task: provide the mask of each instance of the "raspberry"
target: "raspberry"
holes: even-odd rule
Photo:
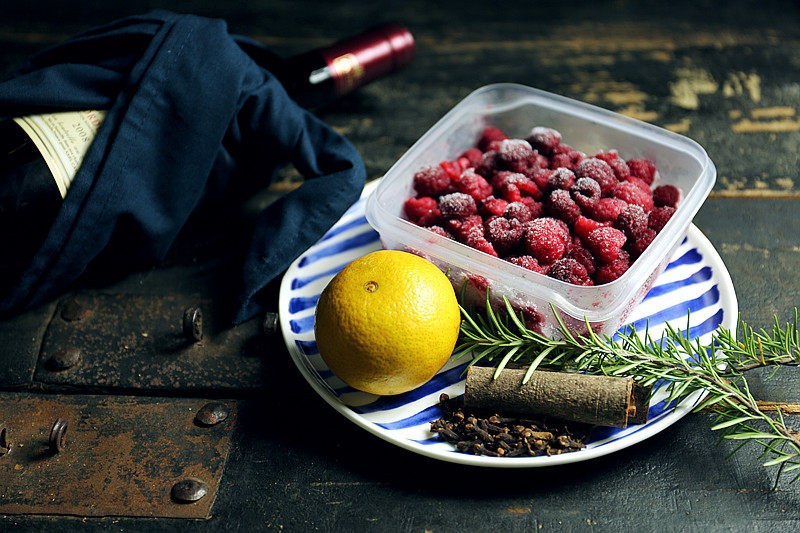
[[[485,239],[482,235],[480,236],[471,232],[463,242],[467,245],[479,251],[486,253],[495,257],[499,257],[497,253],[494,249],[491,243]]]
[[[645,227],[637,236],[633,242],[628,246],[633,257],[639,257],[652,242],[656,236],[656,232],[649,228]]]
[[[626,243],[626,237],[622,232],[614,228],[608,227],[602,227],[594,230],[590,232],[586,239],[586,244],[589,249],[598,260],[604,263],[608,263],[617,258],[623,245]]]
[[[430,226],[426,228],[436,234],[437,234],[450,239],[454,239],[454,236],[449,232],[443,228],[439,226],[433,225],[435,226]]]
[[[588,274],[585,268],[581,263],[574,259],[568,258],[562,258],[552,264],[547,271],[548,276],[565,282],[579,285],[583,285],[588,279]]]
[[[510,219],[515,219],[522,223],[528,222],[534,218],[530,208],[525,203],[519,202],[513,202],[508,204],[504,213],[503,214],[504,217]]]
[[[610,166],[616,178],[620,181],[626,181],[631,175],[629,167],[623,159],[619,158],[618,154],[614,149],[606,153],[600,152],[595,157],[604,161]]]
[[[669,185],[663,185],[656,188],[653,192],[653,200],[655,205],[661,207],[666,206],[675,208],[679,200],[680,192],[675,186]]]
[[[542,127],[534,127],[532,130],[530,135],[527,139],[532,148],[543,154],[551,154],[556,147],[560,144],[562,137],[560,133],[553,129]]]
[[[594,274],[594,280],[597,285],[608,283],[620,277],[628,270],[629,266],[628,262],[620,259],[618,259],[600,267]]]
[[[534,258],[530,256],[526,255],[527,256],[513,257],[506,258],[506,260],[513,264],[520,266],[529,270],[543,274],[545,273],[545,269],[539,265],[538,261]]]
[[[500,142],[497,152],[498,161],[508,169],[514,172],[525,173],[531,169],[530,161],[534,154],[529,143],[522,139],[507,139]]]
[[[483,211],[487,212],[492,215],[496,215],[501,216],[505,213],[509,204],[506,200],[502,199],[495,198],[494,196],[489,196],[482,201]]]
[[[472,286],[477,290],[479,294],[486,294],[490,287],[490,283],[488,279],[482,276],[474,275],[468,275],[468,284]]]
[[[534,154],[529,160],[530,173],[525,175],[531,176],[539,172],[539,170],[546,169],[549,167],[549,160],[543,155],[535,151],[534,150]]]
[[[535,219],[541,217],[544,212],[544,206],[542,202],[538,202],[531,197],[523,197],[521,202],[529,208],[531,213],[531,219]]]
[[[573,201],[568,191],[561,189],[557,189],[552,192],[547,203],[547,210],[550,215],[560,219],[572,225],[581,215],[580,207]]]
[[[462,193],[452,193],[439,197],[439,209],[443,217],[448,218],[457,218],[462,219],[475,214],[477,211],[477,205],[474,199],[469,195]]]
[[[475,148],[470,148],[465,151],[459,158],[459,160],[463,159],[467,159],[470,167],[476,166],[480,161],[483,155],[483,154],[479,149]]]
[[[648,226],[656,232],[660,232],[673,215],[675,211],[675,208],[666,206],[664,207],[656,207],[649,213]]]
[[[597,182],[603,195],[607,195],[611,193],[618,182],[611,167],[606,162],[596,158],[589,158],[581,161],[575,168],[575,175],[579,178],[590,178]]]
[[[477,228],[482,235],[484,232],[483,218],[479,215],[472,215],[462,220],[453,219],[445,221],[446,228],[455,233],[460,240],[464,240],[461,238],[468,232],[473,230]]]
[[[600,222],[581,216],[574,222],[574,230],[576,235],[580,238],[585,240],[593,230],[603,227],[607,227],[607,223]]]
[[[498,253],[506,253],[516,245],[522,238],[524,231],[522,223],[518,220],[514,219],[510,220],[502,217],[497,217],[486,222],[486,237]]]
[[[547,190],[548,186],[548,182],[550,177],[556,170],[548,170],[540,169],[531,176],[530,177],[539,188],[543,191]]]
[[[491,178],[498,165],[497,156],[497,151],[487,151],[482,156],[480,161],[474,167],[476,172],[487,179]]]
[[[649,212],[653,207],[653,199],[649,188],[646,192],[630,181],[619,183],[613,192],[613,197],[620,199],[630,204],[634,204],[640,206],[644,211]]]
[[[562,167],[557,169],[549,176],[547,185],[550,190],[561,189],[569,191],[575,184],[576,182],[575,174],[571,170]]]
[[[459,164],[449,161],[444,161],[440,163],[440,166],[445,173],[453,182],[457,182],[461,174],[462,169]]]
[[[550,160],[549,168],[551,169],[566,168],[570,169],[573,167],[571,159],[568,154],[554,154]]]
[[[430,197],[422,197],[420,198],[409,198],[404,204],[404,210],[407,217],[413,222],[421,226],[428,226],[437,223],[441,217],[441,213],[436,200]]]
[[[513,172],[502,171],[496,173],[492,180],[492,185],[495,189],[495,191],[499,191],[506,200],[510,202],[516,202],[520,201],[522,197],[522,193],[525,193],[537,200],[542,197],[542,192],[533,181],[522,174]]]
[[[600,198],[591,210],[594,219],[601,221],[615,221],[622,210],[627,204],[626,202],[617,198]]]
[[[589,250],[582,246],[575,244],[566,256],[577,261],[584,267],[588,275],[592,275],[595,271],[597,267],[595,259]]]
[[[590,178],[580,178],[570,190],[575,203],[582,209],[587,211],[591,209],[601,197],[601,190],[597,182]]]
[[[540,218],[524,224],[525,230],[525,243],[528,253],[535,258],[541,263],[549,264],[561,258],[564,254],[566,250],[566,244],[569,239],[569,232],[559,225],[557,219],[547,218]]]
[[[455,190],[449,176],[439,167],[430,166],[422,169],[415,174],[413,178],[413,184],[415,189],[420,197],[428,196],[434,197],[451,192]]]
[[[544,322],[544,315],[536,310],[534,307],[527,307],[521,310],[525,321],[526,328],[530,330],[542,334],[542,326]]]
[[[485,199],[493,193],[492,186],[481,176],[471,169],[467,169],[462,172],[456,184],[457,189],[462,193],[470,195],[477,201]]]
[[[565,144],[560,144],[554,148],[550,163],[550,168],[555,169],[560,167],[564,167],[574,171],[576,166],[585,158],[585,154]]]
[[[641,179],[649,185],[653,183],[657,170],[654,163],[645,159],[635,158],[637,159],[629,159],[627,162],[631,175],[640,179]]]
[[[648,228],[648,216],[640,206],[633,204],[629,204],[621,211],[614,224],[614,226],[624,232],[627,237],[632,240],[636,238],[644,230]]]
[[[485,151],[490,143],[493,141],[501,141],[509,138],[506,134],[499,129],[494,127],[486,127],[483,131],[477,145],[479,149]]]

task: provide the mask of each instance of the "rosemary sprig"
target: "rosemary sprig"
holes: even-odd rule
[[[772,418],[761,411],[749,390],[742,373],[757,368],[800,364],[800,338],[797,309],[793,321],[782,328],[776,318],[771,332],[757,331],[741,322],[734,333],[722,326],[713,334],[711,343],[707,345],[686,338],[681,331],[668,324],[661,338],[656,341],[647,331],[641,336],[633,327],[621,332],[617,341],[606,335],[597,335],[587,326],[588,334],[574,335],[554,310],[562,339],[553,340],[527,328],[522,317],[505,300],[505,313],[492,310],[487,294],[485,314],[462,309],[463,318],[457,351],[474,355],[470,364],[488,363],[496,366],[495,377],[510,363],[527,364],[526,382],[535,369],[564,370],[618,376],[633,376],[641,385],[665,386],[668,402],[678,402],[698,391],[708,391],[707,396],[694,407],[694,411],[709,410],[717,415],[712,430],[724,432],[723,438],[743,441],[736,451],[748,442],[756,442],[763,447],[764,466],[779,466],[778,479],[782,473],[800,469],[800,435],[787,427],[779,409],[777,418]],[[791,482],[800,478],[799,473]]]

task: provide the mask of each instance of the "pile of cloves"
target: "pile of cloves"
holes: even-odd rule
[[[545,419],[532,420],[525,418],[509,417],[493,414],[486,416],[477,413],[465,411],[461,397],[452,399],[444,393],[440,396],[439,405],[445,415],[431,423],[431,431],[438,433],[441,438],[455,445],[457,450],[464,453],[497,457],[550,456],[582,449],[591,431],[592,425]]]

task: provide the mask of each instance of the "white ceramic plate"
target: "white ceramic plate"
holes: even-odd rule
[[[448,362],[431,381],[413,391],[395,396],[381,397],[354,390],[333,375],[317,351],[313,329],[314,313],[320,293],[333,276],[350,261],[381,248],[378,235],[369,225],[364,216],[365,200],[377,183],[373,182],[366,187],[362,196],[323,238],[297,259],[288,269],[282,281],[279,298],[281,328],[288,349],[299,370],[316,392],[339,413],[366,430],[405,449],[441,460],[465,464],[496,467],[535,467],[577,462],[608,454],[630,446],[659,432],[686,415],[704,394],[700,390],[677,405],[666,405],[663,392],[655,391],[650,405],[649,420],[646,424],[624,428],[596,428],[583,450],[547,457],[497,458],[461,453],[429,431],[430,422],[442,416],[437,404],[441,392],[454,396],[463,394],[465,359]],[[687,310],[691,310],[688,335],[707,343],[718,326],[734,329],[738,307],[731,279],[720,257],[705,236],[692,224],[686,238],[673,255],[672,260],[643,301],[633,312],[630,322],[641,331],[648,321],[652,337],[658,338],[669,320],[675,327],[684,330]]]

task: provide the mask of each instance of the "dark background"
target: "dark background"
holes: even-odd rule
[[[417,39],[417,57],[408,69],[359,90],[318,114],[352,141],[363,155],[370,180],[381,176],[412,143],[457,102],[479,86],[495,82],[518,82],[595,104],[687,135],[705,147],[719,172],[714,190],[694,221],[719,251],[733,278],[742,318],[755,326],[769,326],[774,313],[784,322],[798,302],[800,254],[800,179],[797,175],[800,141],[800,10],[796,2],[688,2],[442,2],[208,1],[132,2],[29,1],[0,7],[0,73],[7,72],[27,55],[93,26],[158,7],[226,19],[232,32],[253,36],[284,56],[329,43],[383,21],[405,22]],[[492,471],[439,463],[396,448],[351,425],[322,402],[302,380],[278,342],[258,393],[246,395],[245,410],[211,520],[201,521],[0,516],[0,529],[50,530],[57,527],[105,530],[242,529],[439,531],[492,529],[734,530],[787,531],[800,528],[800,486],[782,479],[774,492],[775,471],[761,467],[756,448],[748,447],[727,460],[732,444],[718,444],[707,415],[692,415],[645,442],[604,458],[566,467],[513,471]],[[172,269],[156,269],[107,286],[90,280],[85,284],[107,290],[188,290],[193,262],[214,259],[213,239],[209,247],[177,246]],[[767,373],[753,375],[749,381],[759,399],[800,403],[797,369],[784,369],[770,379]],[[39,325],[35,317],[0,327],[9,345]],[[280,173],[265,199],[295,187],[298,176],[290,170]],[[19,360],[9,347],[0,359]]]

